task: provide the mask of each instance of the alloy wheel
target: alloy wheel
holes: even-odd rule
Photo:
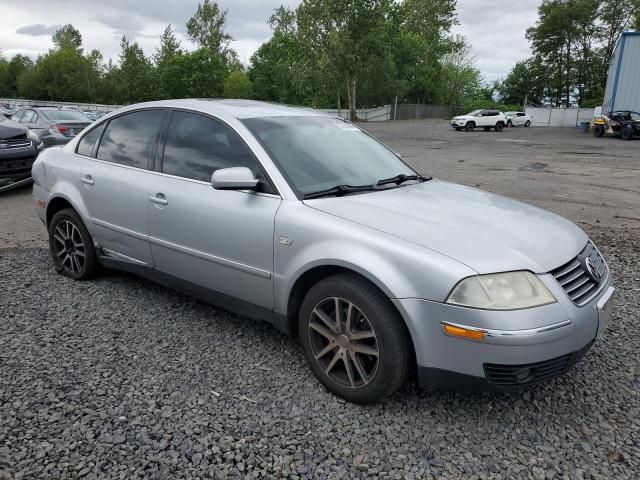
[[[308,322],[308,332],[311,349],[315,360],[326,375],[334,381],[348,388],[355,389],[362,388],[373,380],[378,369],[380,351],[376,335],[371,324],[359,308],[350,301],[336,297],[331,297],[322,300],[315,305]]]
[[[55,254],[62,267],[68,272],[72,274],[77,274],[81,273],[85,263],[86,247],[79,230],[70,220],[64,220],[56,225],[53,233]]]

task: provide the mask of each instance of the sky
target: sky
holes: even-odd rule
[[[151,55],[159,42],[158,38],[167,24],[172,24],[184,47],[193,47],[186,38],[185,22],[197,10],[198,0],[0,0],[0,49],[7,58],[19,53],[35,57],[52,47],[51,36],[61,25],[72,23],[82,34],[84,47],[87,51],[96,48],[102,52],[106,60],[110,58],[117,60],[122,34],[139,43],[147,55]],[[514,63],[531,55],[525,35],[526,29],[536,22],[536,10],[542,0],[521,0],[509,2],[494,0],[458,0],[458,21],[453,33],[464,35],[471,45],[477,66],[486,81],[492,81],[506,76]],[[232,43],[244,64],[248,64],[252,54],[271,34],[267,21],[274,8],[282,4],[295,7],[300,0],[217,0],[222,9],[227,9],[227,30],[234,39]]]

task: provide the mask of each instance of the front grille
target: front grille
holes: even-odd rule
[[[35,156],[25,158],[0,161],[0,178],[4,178],[18,176],[30,176],[31,169],[33,164],[35,160]]]
[[[32,146],[31,140],[28,138],[26,133],[5,139],[0,139],[0,151],[5,151],[11,149],[27,148]]]
[[[590,343],[578,351],[544,361],[535,363],[515,365],[483,364],[485,375],[489,384],[501,388],[515,388],[529,385],[554,378],[563,375],[581,359],[592,344]]]
[[[580,254],[569,262],[555,269],[550,272],[565,291],[569,297],[576,305],[580,307],[586,304],[597,294],[600,286],[606,282],[608,274],[608,269],[605,261],[590,240],[586,246]]]

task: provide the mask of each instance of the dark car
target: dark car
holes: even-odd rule
[[[65,145],[93,121],[81,112],[74,110],[68,110],[55,107],[30,107],[17,111],[11,119],[27,127],[35,133],[43,142],[46,147],[58,145]]]
[[[637,136],[640,137],[640,113],[626,110],[627,111],[615,111],[599,117],[594,121],[594,136],[601,137],[606,134],[620,137],[625,140],[630,140]]]
[[[19,181],[30,177],[32,165],[40,151],[44,149],[44,144],[36,135],[25,127],[0,115],[0,185],[9,182]]]

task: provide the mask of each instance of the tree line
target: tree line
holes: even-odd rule
[[[268,20],[273,34],[253,55],[248,66],[243,66],[230,45],[232,39],[225,29],[226,14],[215,1],[205,0],[186,24],[188,37],[198,48],[190,51],[183,48],[170,25],[164,30],[154,54],[147,58],[137,42],[122,37],[118,62],[106,61],[98,50],[84,52],[81,33],[71,25],[66,25],[53,36],[54,47],[34,60],[18,54],[10,60],[0,60],[0,96],[48,100],[123,104],[164,98],[209,97],[250,98],[300,105],[351,109],[383,105],[394,101],[397,95],[400,102],[441,103],[465,108],[475,102],[491,102],[491,91],[484,86],[465,38],[450,33],[456,22],[456,0],[405,0],[400,3],[390,0],[303,0],[296,9],[278,7]]]
[[[504,102],[520,103],[526,98],[528,102],[541,105],[590,107],[602,104],[607,75],[614,50],[624,30],[640,30],[640,0],[544,0],[538,9],[538,19],[535,25],[527,30],[527,37],[531,44],[533,53],[532,57],[518,62],[504,80],[495,86]]]
[[[451,34],[457,20],[455,0],[303,0],[297,8],[278,7],[268,20],[273,35],[253,55],[248,66],[243,65],[230,43],[232,39],[225,29],[227,13],[213,0],[204,0],[186,24],[187,36],[197,47],[193,50],[183,48],[171,25],[166,27],[153,54],[147,57],[137,42],[122,37],[118,61],[105,60],[99,50],[84,52],[81,33],[72,25],[66,25],[53,35],[53,48],[34,60],[21,54],[5,60],[0,53],[0,96],[46,100],[124,104],[167,98],[207,97],[248,98],[317,107],[347,108],[355,119],[355,108],[378,106],[394,102],[445,104],[460,110],[488,107],[512,109],[526,99],[533,103],[555,105],[601,102],[609,60],[622,31],[639,25],[639,0],[544,0],[538,11],[538,22],[526,32],[534,53],[532,58],[520,61],[503,81],[486,84],[475,66],[475,60],[465,37]]]

